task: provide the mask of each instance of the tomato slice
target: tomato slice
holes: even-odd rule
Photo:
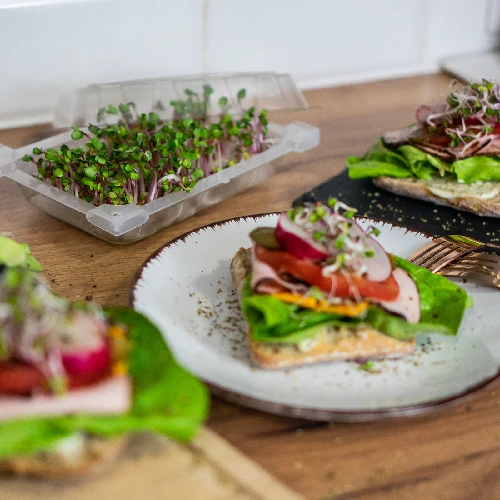
[[[358,298],[375,299],[383,301],[394,301],[398,297],[399,287],[392,273],[385,281],[375,282],[367,280],[353,273],[342,272],[338,271],[329,276],[323,276],[322,267],[317,263],[308,259],[299,259],[284,251],[270,250],[255,244],[255,254],[256,258],[267,264],[279,273],[286,273],[319,289],[327,294],[333,293],[336,297],[347,298]]]
[[[34,392],[48,392],[48,386],[44,375],[35,367],[29,364],[13,361],[0,362],[0,394],[8,395],[29,396]],[[69,388],[72,389],[91,385],[103,380],[111,375],[111,367],[108,366],[95,372],[75,375],[71,375],[68,380]]]
[[[101,368],[97,371],[84,373],[76,374],[69,375],[69,388],[72,389],[92,385],[101,381],[111,376],[111,364]]]
[[[40,391],[44,390],[46,386],[45,378],[42,373],[32,366],[25,363],[20,363],[10,361],[6,362],[0,362],[0,394],[17,395],[27,396],[37,390]]]

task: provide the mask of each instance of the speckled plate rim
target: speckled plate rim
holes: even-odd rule
[[[500,365],[495,373],[476,384],[471,385],[451,396],[432,400],[425,403],[387,407],[383,409],[363,410],[335,410],[283,404],[257,398],[213,383],[199,376],[210,389],[213,394],[230,402],[254,409],[283,416],[318,421],[343,422],[371,422],[400,417],[414,417],[456,406],[471,398],[475,394],[500,380]],[[184,242],[191,235],[213,227],[220,226],[230,223],[252,219],[256,220],[269,216],[277,215],[281,212],[267,212],[230,218],[206,224],[185,232],[167,242],[147,257],[137,270],[132,281],[129,294],[129,305],[134,309],[136,287],[149,263],[165,250],[180,241]],[[406,230],[430,238],[434,237],[424,232],[399,224],[372,217],[359,217],[359,219],[399,227]]]

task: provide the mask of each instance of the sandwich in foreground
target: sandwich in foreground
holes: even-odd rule
[[[242,310],[248,325],[248,340],[251,357],[262,368],[282,368],[323,361],[394,357],[413,353],[416,336],[421,333],[457,334],[468,300],[467,292],[445,278],[410,263],[399,257],[386,253],[375,238],[379,231],[374,226],[365,231],[354,218],[355,210],[332,198],[328,203],[304,204],[280,215],[276,227],[260,227],[251,232],[252,248],[239,248],[231,263],[232,278],[238,289]]]
[[[445,104],[434,106],[421,105],[416,112],[417,123],[402,130],[387,133],[374,144],[363,157],[351,157],[347,159],[349,175],[353,179],[372,178],[375,185],[394,193],[428,201],[485,216],[500,217],[500,88],[499,84],[484,81],[463,86],[454,81]]]
[[[145,318],[131,309],[115,309],[104,312],[96,306],[73,304],[57,296],[31,271],[21,267],[8,267],[0,263],[0,408],[0,471],[46,477],[63,477],[86,473],[102,465],[119,452],[127,434],[139,431],[154,431],[183,441],[192,437],[204,420],[208,407],[208,393],[204,386],[175,362],[159,331]]]

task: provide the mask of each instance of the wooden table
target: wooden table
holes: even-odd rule
[[[325,424],[281,417],[239,407],[215,398],[208,424],[213,429],[284,483],[311,500],[328,498],[384,500],[397,499],[500,499],[500,389],[493,387],[483,391],[458,407],[422,417],[356,424]],[[136,269],[150,253],[175,236],[209,222],[254,213],[286,209],[294,198],[343,169],[346,155],[361,154],[384,131],[402,127],[414,121],[414,112],[418,104],[440,102],[446,94],[450,77],[438,74],[373,83],[369,83],[306,92],[310,108],[306,111],[282,113],[270,117],[275,121],[283,123],[298,119],[321,128],[321,146],[302,154],[290,154],[277,162],[277,171],[269,181],[160,232],[141,242],[126,246],[108,244],[42,213],[25,201],[16,185],[7,179],[0,180],[0,231],[10,232],[17,241],[28,243],[41,263],[53,289],[69,299],[82,300],[89,295],[101,305],[127,305],[129,287]],[[0,142],[15,148],[54,134],[49,125],[12,130],[0,131]]]

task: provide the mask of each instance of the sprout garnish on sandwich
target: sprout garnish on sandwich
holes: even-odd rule
[[[347,161],[350,178],[373,178],[376,185],[392,192],[488,216],[500,217],[500,85],[484,80],[480,82],[463,85],[453,81],[445,103],[435,106],[422,105],[416,111],[417,122],[405,129],[387,133],[362,157],[349,157]]]
[[[139,431],[152,431],[182,440],[191,438],[203,422],[208,409],[208,393],[203,384],[176,363],[158,330],[145,318],[134,311],[122,308],[103,311],[96,305],[71,303],[53,293],[40,278],[24,266],[24,260],[9,258],[9,262],[16,262],[25,267],[0,266],[0,471],[49,477],[69,476],[86,473],[99,466],[120,450],[125,435]]]
[[[445,278],[414,265],[395,255],[387,254],[376,239],[378,229],[371,226],[365,231],[354,217],[356,210],[332,198],[328,204],[304,204],[280,215],[276,227],[256,228],[250,235],[253,245],[247,249],[241,248],[232,260],[231,273],[239,290],[242,309],[249,326],[249,346],[254,359],[261,367],[276,368],[328,360],[396,356],[413,353],[415,336],[421,333],[438,333],[456,336],[467,302],[466,292]]]

